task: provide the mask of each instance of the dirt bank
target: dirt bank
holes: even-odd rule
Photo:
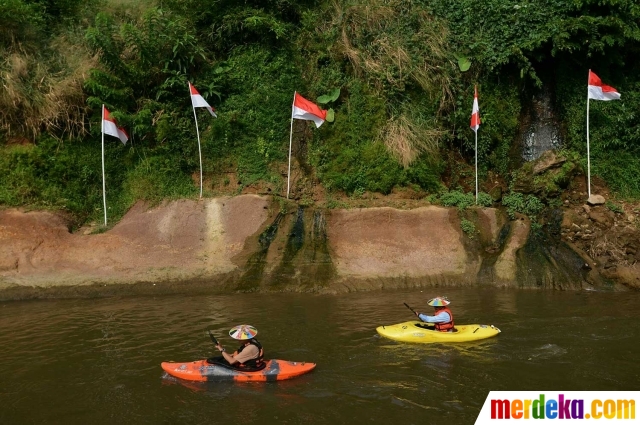
[[[328,239],[334,255],[334,261],[338,274],[344,277],[412,277],[449,276],[465,282],[469,279],[470,272],[477,268],[477,258],[470,257],[465,249],[456,211],[438,207],[425,207],[404,211],[388,208],[379,208],[348,210],[335,210],[329,215],[327,231]]]
[[[50,212],[23,212],[13,209],[0,211],[0,289],[16,285],[41,287],[66,285],[107,284],[185,279],[224,274],[238,268],[230,259],[242,250],[246,238],[256,233],[269,214],[269,202],[264,198],[248,195],[243,197],[212,199],[199,202],[187,200],[166,203],[152,209],[143,203],[136,204],[115,227],[101,234],[70,233],[64,219]]]
[[[563,193],[563,216],[560,228],[561,239],[571,244],[572,248],[584,258],[586,267],[593,272],[594,279],[600,278],[607,279],[633,289],[640,289],[640,203],[614,199],[600,178],[593,178],[593,192],[600,195],[606,200],[604,204],[592,205],[584,202],[587,197],[586,185],[583,178],[577,178],[572,182],[571,189]]]
[[[171,201],[155,207],[137,203],[117,225],[103,233],[93,234],[82,230],[70,234],[67,221],[53,212],[27,212],[11,209],[0,211],[0,290],[0,298],[112,295],[116,293],[155,293],[189,291],[292,291],[337,292],[381,288],[414,287],[433,285],[489,285],[525,287],[580,288],[602,284],[608,280],[581,268],[587,255],[579,247],[573,250],[558,239],[553,249],[531,237],[529,222],[522,218],[510,222],[501,210],[489,208],[470,208],[463,212],[452,208],[425,206],[406,210],[384,207],[353,209],[312,209],[274,201],[269,197],[251,195],[200,200]],[[461,220],[473,223],[474,230],[462,230]],[[576,268],[575,273],[567,273],[566,268]],[[619,267],[618,273],[633,273]]]

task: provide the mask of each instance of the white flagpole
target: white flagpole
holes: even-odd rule
[[[590,176],[590,157],[589,136],[589,92],[587,89],[587,116],[586,120],[587,130],[587,148],[588,170],[588,195],[589,199],[591,197]],[[589,69],[589,73],[591,72]]]
[[[290,136],[289,157],[288,169],[287,180],[287,199],[289,198],[290,188],[290,180],[291,164],[292,142],[292,138],[293,116],[293,111],[295,100],[295,96],[297,92],[298,91],[294,91],[294,99],[292,103],[291,123],[290,128]]]
[[[104,225],[107,226],[107,206],[106,201],[105,178],[105,172],[104,149],[104,103],[102,106],[101,127],[102,145],[102,182],[103,196],[104,218]]]
[[[197,118],[195,107],[192,106],[193,111],[194,113],[194,117],[196,125],[198,144],[199,155],[200,165],[200,198],[202,198],[203,192],[203,183],[202,164],[202,160],[201,149],[199,133]],[[191,97],[191,92],[190,95]]]
[[[475,130],[475,194],[476,206],[478,202],[478,154],[477,149],[478,151],[477,132],[477,127]]]

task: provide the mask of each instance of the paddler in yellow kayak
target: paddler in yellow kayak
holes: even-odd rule
[[[247,368],[247,370],[258,370],[264,367],[264,360],[263,362],[264,351],[261,344],[255,338],[258,332],[256,328],[250,325],[237,325],[229,331],[229,335],[236,340],[242,341],[242,345],[232,354],[227,353],[224,347],[218,342],[215,347],[221,352],[223,360],[238,369]]]
[[[455,331],[453,315],[450,309],[447,307],[450,303],[447,297],[439,296],[428,301],[428,305],[433,306],[435,310],[434,316],[430,316],[422,313],[416,312],[415,313],[421,321],[434,324],[435,330],[443,332],[453,332]]]

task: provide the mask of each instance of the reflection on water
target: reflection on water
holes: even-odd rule
[[[639,294],[489,290],[468,288],[431,291],[426,290],[371,292],[332,296],[301,294],[260,294],[145,297],[81,300],[0,303],[0,423],[63,423],[67,424],[156,423],[204,423],[217,422],[254,423],[325,423],[379,422],[401,419],[405,425],[447,420],[453,424],[473,422],[489,390],[637,390],[640,374],[636,353],[640,347]],[[224,345],[234,349],[236,344],[228,336],[228,329],[241,322],[257,326],[267,357],[318,363],[317,369],[309,375],[278,383],[189,383],[166,376],[159,366],[161,361],[186,361],[209,357],[215,352],[204,328],[211,328]],[[404,344],[378,337],[375,327],[413,319],[403,301],[420,311],[431,311],[425,301],[436,295],[449,295],[457,323],[495,324],[503,331],[497,338],[461,344]]]

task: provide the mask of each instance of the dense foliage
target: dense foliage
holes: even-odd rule
[[[511,170],[518,165],[522,116],[536,91],[551,87],[562,124],[565,148],[586,157],[586,78],[589,67],[623,94],[620,102],[591,102],[590,128],[593,171],[623,196],[640,197],[640,78],[639,74],[640,7],[635,0],[244,0],[146,0],[0,0],[0,204],[47,206],[67,209],[82,221],[101,216],[100,111],[104,103],[132,136],[126,147],[109,136],[106,141],[107,190],[113,217],[121,214],[137,199],[195,196],[198,192],[198,150],[187,84],[190,80],[218,111],[217,120],[198,110],[206,190],[209,195],[222,188],[232,192],[253,184],[265,185],[275,193],[284,193],[291,104],[294,89],[313,101],[334,91],[340,95],[322,106],[335,110],[335,121],[316,129],[310,122],[294,122],[294,155],[308,181],[317,180],[329,191],[388,193],[402,185],[432,193],[443,192],[443,173],[451,176],[458,168],[451,161],[473,160],[475,141],[468,125],[474,85],[478,85],[483,125],[478,134],[478,154],[482,179],[490,171],[507,179]],[[527,197],[507,198],[514,212],[527,207]],[[454,190],[470,191],[474,187],[456,176]]]

